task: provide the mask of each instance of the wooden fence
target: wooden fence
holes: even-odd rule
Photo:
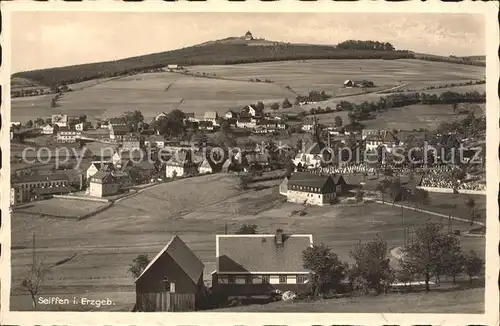
[[[159,312],[157,311],[166,312],[166,311],[173,312],[178,312],[195,311],[195,294],[187,294],[167,292],[160,292],[158,293],[136,293],[136,311],[149,312]]]

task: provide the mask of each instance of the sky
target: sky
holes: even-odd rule
[[[485,55],[485,20],[481,14],[397,13],[142,13],[84,12],[13,12],[12,17],[11,52],[12,64],[12,73],[29,70],[113,60],[140,55],[171,50],[232,36],[243,36],[249,29],[255,38],[294,43],[329,44],[333,45],[349,39],[390,42],[398,49],[448,56]]]

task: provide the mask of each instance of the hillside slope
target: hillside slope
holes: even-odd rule
[[[391,59],[412,58],[412,54],[405,51],[370,51],[339,49],[328,45],[307,45],[276,43],[270,46],[268,41],[261,45],[258,41],[247,42],[208,42],[203,45],[198,45],[170,51],[151,54],[112,61],[30,71],[16,73],[12,77],[21,77],[45,85],[55,85],[75,83],[91,79],[111,77],[145,71],[149,69],[160,68],[169,64],[192,65],[212,65],[248,63],[257,62],[294,60],[317,59]]]

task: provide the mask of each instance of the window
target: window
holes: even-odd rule
[[[301,275],[297,275],[297,284],[301,284],[305,283],[305,276]]]
[[[270,282],[270,277],[269,275],[266,275],[262,276],[262,283],[265,284],[269,284]]]
[[[233,275],[229,275],[228,278],[228,284],[234,284],[235,282],[235,276]]]
[[[285,275],[280,275],[279,278],[279,282],[280,284],[287,283],[287,276]]]
[[[245,278],[245,284],[252,284],[253,282],[253,276],[251,275],[247,275]]]

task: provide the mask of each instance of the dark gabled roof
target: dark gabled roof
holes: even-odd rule
[[[145,160],[135,164],[135,168],[136,167],[143,170],[156,170],[156,168],[155,164],[147,160]]]
[[[324,175],[320,175],[306,172],[296,172],[292,174],[292,175],[289,181],[289,185],[302,186],[309,187],[322,188],[327,182],[332,177]]]
[[[229,272],[240,273],[251,272],[308,272],[303,266],[302,252],[312,245],[312,235],[284,235],[284,239],[283,244],[276,244],[275,238],[274,234],[264,234],[260,235],[216,235],[217,255],[216,270],[220,273]]]
[[[124,134],[128,133],[130,129],[129,128],[127,125],[112,125],[112,129],[114,134],[118,133],[123,134]]]
[[[115,182],[115,179],[111,172],[105,171],[97,171],[91,178],[91,180],[95,180],[96,179],[103,183],[111,183]]]
[[[105,162],[99,161],[95,161],[93,162],[92,162],[91,166],[93,165],[98,170],[109,170],[114,168],[114,166],[112,162]]]
[[[109,124],[113,125],[117,125],[126,124],[126,120],[123,118],[110,118],[109,120]]]
[[[141,274],[136,280],[135,283],[146,274],[148,270],[152,267],[159,258],[164,255],[169,255],[195,284],[197,284],[199,279],[203,272],[204,265],[199,259],[179,237],[176,234],[170,241],[151,261],[146,267]]]
[[[170,159],[165,163],[168,165],[172,165],[181,166],[192,162],[191,153],[184,151],[179,151],[175,153],[174,153]]]

